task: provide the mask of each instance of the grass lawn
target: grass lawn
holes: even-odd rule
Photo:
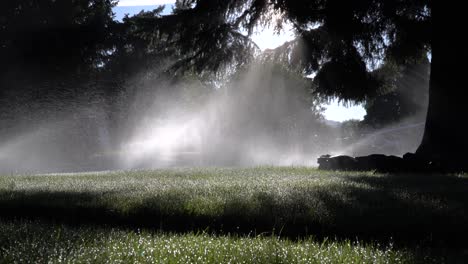
[[[208,168],[123,172],[12,176],[0,176],[0,261],[27,259],[33,262],[58,262],[62,259],[73,262],[87,262],[98,251],[100,258],[93,262],[103,262],[107,259],[126,262],[159,260],[165,263],[208,262],[311,263],[405,263],[435,261],[457,262],[468,256],[466,238],[468,234],[468,177],[464,175],[437,175],[376,174],[369,172],[326,172],[308,168],[259,167],[246,169]]]
[[[334,241],[318,242],[311,239],[296,241],[269,236],[242,237],[233,235],[216,236],[203,233],[193,233],[179,234],[96,227],[74,227],[36,222],[17,222],[11,223],[0,223],[0,263],[11,263],[15,262],[24,263],[357,263],[437,263],[434,258],[403,250],[395,250],[390,246],[362,245],[348,241]]]

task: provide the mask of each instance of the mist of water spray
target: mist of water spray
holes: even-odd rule
[[[340,154],[355,156],[361,156],[378,153],[400,156],[408,152],[415,152],[422,139],[428,104],[429,70],[429,64],[423,62],[406,65],[399,74],[394,85],[394,90],[375,98],[370,108],[368,119],[361,123],[359,128],[352,128],[348,131],[341,134],[341,147],[338,148]]]
[[[187,111],[174,111],[168,108],[162,113],[149,109],[141,123],[134,127],[129,140],[123,144],[120,151],[122,163],[127,167],[184,166],[241,166],[264,165],[315,165],[315,157],[320,150],[317,135],[322,126],[319,122],[317,113],[312,112],[306,86],[303,79],[290,73],[277,74],[280,69],[270,66],[256,64],[249,67],[247,71],[217,90],[212,92],[201,104]],[[171,108],[184,108],[175,102]],[[174,99],[167,95],[163,100],[167,102]],[[180,89],[175,86],[170,89]]]
[[[317,108],[318,104],[309,94],[310,83],[299,74],[287,70],[277,65],[254,64],[216,88],[202,83],[195,78],[176,83],[163,79],[137,82],[121,99],[129,106],[124,108],[115,102],[120,117],[113,121],[109,117],[109,108],[98,97],[79,99],[65,111],[52,107],[47,116],[37,116],[33,125],[27,122],[2,134],[3,142],[0,146],[0,173],[49,172],[71,172],[110,169],[128,169],[182,166],[245,166],[268,165],[315,165],[317,156],[328,153],[355,155],[377,153],[400,155],[419,144],[422,127],[400,130],[396,133],[379,133],[373,131],[348,143],[338,127],[332,127],[324,123]],[[381,143],[390,138],[390,142],[385,149]],[[395,142],[399,142],[401,147],[395,150]]]
[[[88,98],[89,100],[77,99],[73,102],[59,102],[47,105],[40,105],[37,109],[16,115],[11,123],[1,119],[0,132],[2,140],[0,144],[0,173],[5,174],[15,173],[64,172],[94,170],[101,170],[109,167],[110,161],[104,161],[98,154],[111,148],[108,124],[106,118],[106,114],[101,103]],[[24,104],[24,108],[29,107]]]

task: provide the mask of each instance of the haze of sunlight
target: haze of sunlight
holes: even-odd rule
[[[324,106],[309,93],[310,80],[279,65],[254,62],[220,85],[205,84],[196,76],[180,80],[176,83],[151,69],[146,69],[131,76],[123,84],[121,96],[114,98],[114,103],[108,106],[99,94],[86,94],[69,101],[51,100],[50,109],[41,107],[39,111],[32,111],[32,116],[25,116],[11,128],[4,131],[4,141],[0,146],[0,169],[4,172],[60,172],[170,167],[213,166],[247,166],[268,165],[283,166],[298,165],[315,166],[318,155],[327,154],[345,154],[373,152],[398,154],[406,152],[411,143],[403,142],[397,149],[395,142],[405,138],[410,142],[418,142],[409,136],[398,136],[381,145],[382,134],[372,133],[372,144],[360,144],[360,135],[352,135],[354,141],[350,141],[349,133],[338,123],[350,119],[362,120],[365,112],[362,106],[347,107],[339,106],[336,100]],[[253,39],[262,50],[274,48],[294,38],[290,25],[285,25],[284,31],[278,35],[268,28],[255,32]],[[129,15],[155,6],[130,8],[130,1],[122,1],[117,8],[125,13],[127,6]],[[407,133],[418,134],[402,126]],[[327,108],[324,113],[320,113],[321,106]],[[326,122],[321,114],[327,119],[339,122]],[[374,146],[386,146],[375,150]]]
[[[295,36],[292,30],[292,25],[286,23],[283,28],[279,33],[275,31],[273,27],[268,27],[258,28],[254,32],[252,39],[262,51],[269,49],[273,49],[285,43],[285,42],[293,40]],[[324,117],[328,120],[340,122],[353,119],[358,120],[362,120],[366,113],[365,109],[359,104],[348,107],[342,105],[338,103],[338,100],[332,100],[331,102],[324,105],[325,110]],[[175,1],[167,0],[160,0],[156,1],[148,0],[124,0],[119,2],[115,12],[116,12],[117,19],[121,19],[124,13],[128,13],[130,16],[142,10],[151,10],[157,5],[165,4],[168,5],[163,12],[169,11]]]

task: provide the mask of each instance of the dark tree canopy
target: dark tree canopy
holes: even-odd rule
[[[429,63],[426,59],[419,62],[398,66],[388,62],[373,73],[383,76],[385,83],[385,88],[382,93],[368,99],[364,105],[367,113],[362,122],[365,126],[370,126],[374,128],[380,128],[400,122],[406,123],[410,121],[413,123],[420,123],[424,121],[427,108],[428,98],[429,72]]]
[[[43,0],[36,1],[28,0],[21,0],[17,1],[3,1],[0,5],[0,33],[2,37],[0,41],[0,53],[2,58],[8,62],[1,65],[10,68],[14,65],[22,66],[27,65],[32,66],[37,65],[48,70],[60,69],[65,71],[79,67],[95,67],[101,63],[104,55],[100,52],[105,46],[111,24],[113,23],[112,10],[115,1],[107,0],[82,0],[78,1],[66,0],[55,1]]]
[[[378,77],[371,74],[371,70],[381,61],[391,59],[402,63],[415,58],[419,58],[430,50],[429,39],[430,8],[426,1],[384,1],[368,0],[350,1],[328,0],[301,2],[303,1],[267,0],[222,1],[218,0],[185,0],[177,2],[176,13],[160,20],[158,27],[162,37],[169,39],[171,44],[176,43],[184,52],[185,58],[179,63],[193,65],[200,71],[205,69],[216,70],[226,61],[243,62],[252,54],[252,45],[248,36],[258,24],[273,24],[279,27],[286,21],[290,22],[298,36],[297,40],[288,43],[272,52],[271,56],[282,60],[295,67],[299,67],[307,74],[316,73],[315,83],[319,92],[327,96],[337,96],[344,100],[353,100],[362,101],[368,96],[373,94],[383,83]],[[277,21],[272,21],[272,17],[277,17]]]
[[[112,8],[116,1],[106,0],[62,0],[58,1],[42,0],[16,0],[14,1],[0,1],[0,107],[2,127],[10,127],[4,123],[12,116],[34,121],[36,115],[45,111],[45,104],[53,102],[65,106],[78,97],[88,93],[99,93],[96,84],[96,77],[110,56],[108,52],[113,46],[111,39],[114,22]],[[12,123],[20,123],[17,119]],[[60,112],[61,107],[55,111]]]
[[[243,51],[249,48],[248,36],[259,23],[274,23],[275,14],[279,14],[279,19],[291,22],[299,39],[287,43],[269,54],[301,70],[306,74],[315,72],[314,84],[316,91],[325,96],[336,96],[344,100],[364,101],[370,96],[374,96],[385,84],[385,80],[372,72],[380,62],[389,61],[402,65],[414,62],[431,53],[431,66],[429,86],[429,103],[423,140],[416,153],[424,164],[442,164],[451,168],[468,169],[468,165],[464,164],[463,153],[468,147],[465,128],[460,126],[459,118],[468,114],[464,104],[467,94],[466,82],[463,77],[468,59],[468,51],[464,45],[466,26],[464,10],[459,1],[413,0],[358,0],[354,1],[326,0],[298,1],[290,0],[179,0],[175,14],[161,19],[155,25],[164,39],[181,48],[184,65],[193,65],[198,70],[219,68],[221,60],[239,62]]]

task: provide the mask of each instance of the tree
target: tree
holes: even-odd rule
[[[273,52],[272,56],[286,61],[293,67],[301,68],[306,73],[316,72],[314,80],[318,92],[325,96],[336,96],[346,101],[363,101],[372,96],[384,85],[383,80],[372,74],[372,70],[383,60],[403,64],[416,60],[428,52],[431,56],[429,91],[429,104],[423,140],[416,152],[417,157],[427,163],[436,162],[455,169],[466,169],[463,159],[468,143],[466,128],[460,125],[460,119],[468,114],[468,110],[464,105],[468,91],[464,79],[465,64],[468,58],[468,51],[463,40],[465,22],[461,5],[455,1],[417,0],[358,0],[354,1],[326,0],[298,1],[286,0],[179,0],[174,14],[160,19],[156,26],[161,36],[171,44],[179,46],[185,55],[182,64],[193,66],[198,70],[209,69],[219,69],[220,61],[233,60],[237,63],[245,59],[240,52],[252,48],[248,38],[257,23],[272,23],[271,18],[278,14],[279,27],[282,21],[290,21],[299,37],[297,41],[287,43]]]
[[[89,84],[90,79],[94,82],[94,78],[106,61],[111,45],[108,41],[113,22],[112,7],[116,1],[108,0],[81,0],[77,1],[67,0],[60,1],[40,0],[20,0],[16,1],[1,1],[0,6],[0,96],[0,100],[11,100],[26,99],[19,104],[20,108],[25,108],[29,104],[25,100],[38,101],[61,96],[71,99],[78,95],[83,94],[85,89],[94,90],[94,86]]]
[[[400,122],[406,123],[410,122],[415,123],[423,123],[426,115],[428,99],[429,69],[429,64],[427,59],[420,60],[420,62],[397,67],[388,62],[372,73],[381,75],[385,80],[387,88],[383,89],[382,93],[372,98],[368,98],[364,105],[367,113],[362,121],[362,125],[377,129],[396,124]]]
[[[50,72],[54,74],[70,71],[85,71],[90,68],[94,68],[100,65],[106,54],[101,51],[106,49],[106,43],[113,20],[112,8],[116,2],[111,0],[81,0],[77,1],[67,0],[60,1],[36,0],[20,0],[18,1],[5,1],[0,4],[0,32],[2,37],[0,41],[0,53],[5,62],[0,66],[7,66],[11,69],[13,64],[22,67],[28,66],[30,67],[45,68],[44,72]]]
[[[110,39],[114,23],[112,9],[116,2],[112,0],[17,0],[0,2],[0,136],[3,142],[15,142],[16,138],[34,134],[24,153],[24,158],[19,158],[24,164],[17,165],[19,169],[32,165],[39,169],[40,165],[35,162],[28,162],[28,157],[42,156],[50,167],[63,165],[63,159],[83,162],[84,157],[98,148],[99,138],[90,134],[98,135],[98,131],[103,125],[104,114],[99,110],[107,108],[103,102],[103,87],[98,79],[112,47]],[[49,134],[35,132],[41,128],[48,129],[54,127]],[[17,155],[22,152],[21,147],[17,147]],[[11,150],[11,157],[15,157],[15,151]],[[66,139],[68,144],[62,144]]]

